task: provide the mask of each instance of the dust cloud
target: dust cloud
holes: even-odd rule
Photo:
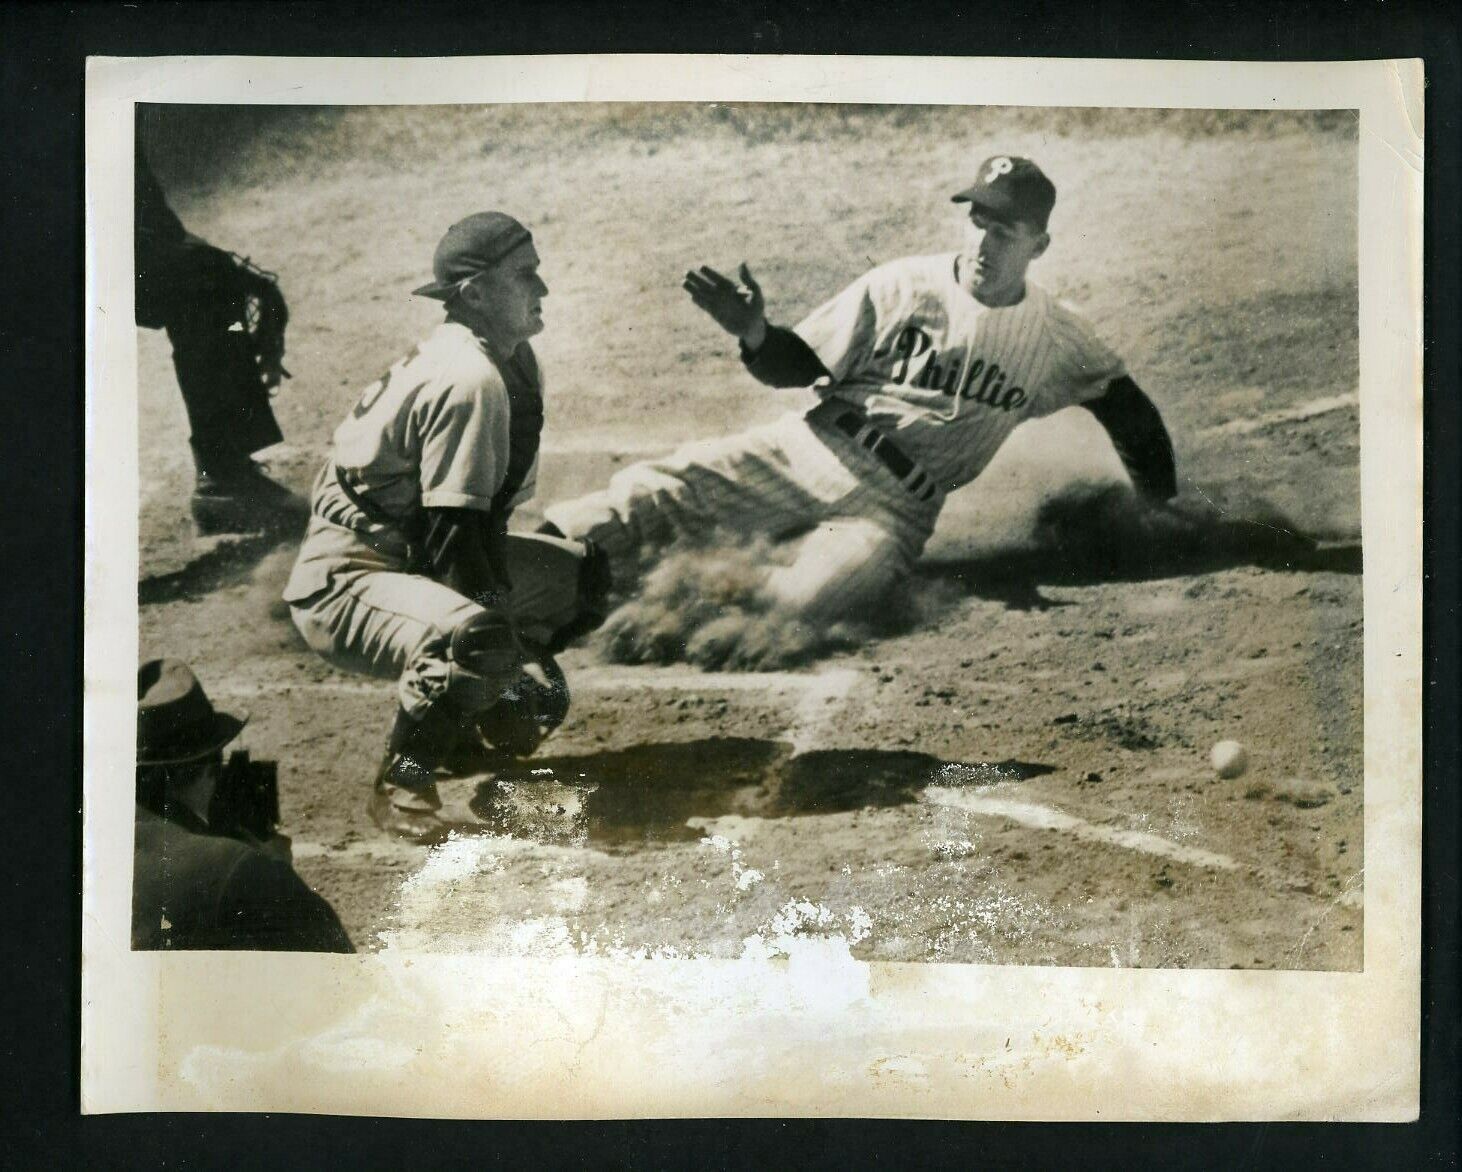
[[[769,570],[795,558],[799,543],[750,540],[727,533],[674,548],[643,572],[637,594],[618,607],[593,639],[601,658],[618,664],[685,663],[715,671],[777,670],[795,667],[933,622],[971,596],[1018,600],[1009,583],[1064,585],[1150,580],[1249,565],[1278,570],[1359,570],[1359,544],[1327,549],[1272,502],[1239,488],[1186,490],[1175,502],[1147,502],[1125,484],[1102,478],[1079,478],[1015,507],[988,514],[986,531],[965,533],[959,555],[931,555],[874,618],[822,626],[779,604],[764,589]]]
[[[807,620],[800,612],[780,603],[764,588],[770,568],[792,563],[802,543],[797,539],[777,543],[724,532],[695,542],[677,544],[643,574],[637,593],[616,609],[594,639],[602,658],[617,663],[688,663],[707,670],[736,671],[788,669],[917,626],[951,604],[959,593],[946,582],[913,580],[873,619],[823,624]]]

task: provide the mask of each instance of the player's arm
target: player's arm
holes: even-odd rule
[[[428,507],[423,509],[421,548],[427,574],[436,581],[485,606],[490,606],[499,587],[497,570],[488,555],[492,538],[489,514],[474,508]]]
[[[422,563],[421,570],[435,580],[490,609],[498,609],[506,584],[494,554],[501,535],[491,509],[494,494],[502,484],[510,461],[507,392],[497,381],[496,372],[467,372],[439,395],[419,395],[414,418],[420,442],[419,471],[422,507],[414,538]]]
[[[753,349],[745,340],[741,344],[741,358],[748,371],[761,382],[774,387],[807,387],[822,379],[831,378],[830,374],[811,347],[793,330],[768,324],[761,345]]]
[[[1171,440],[1156,406],[1131,378],[1125,375],[1110,381],[1102,395],[1083,404],[1104,427],[1135,486],[1140,493],[1154,499],[1169,500],[1177,494],[1175,459]]]
[[[706,265],[687,274],[682,284],[694,303],[739,340],[741,357],[749,372],[760,381],[775,387],[806,387],[830,375],[813,350],[794,331],[771,325],[765,318],[763,293],[743,263],[739,270],[739,286]]]

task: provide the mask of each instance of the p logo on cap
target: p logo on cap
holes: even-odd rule
[[[952,197],[952,202],[968,202],[996,219],[1008,222],[1027,222],[1044,232],[1056,197],[1055,187],[1036,164],[1028,158],[998,154],[983,162],[972,185]]]
[[[989,170],[986,175],[985,183],[992,184],[1000,177],[1013,171],[1014,165],[1011,159],[1005,156],[999,156],[989,161]]]

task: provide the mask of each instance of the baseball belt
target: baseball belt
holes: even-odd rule
[[[927,502],[935,496],[938,487],[933,479],[889,437],[871,424],[866,415],[856,409],[844,407],[836,411],[825,411],[816,407],[811,414],[828,420],[832,425],[874,456],[898,479],[903,487],[920,502]]]

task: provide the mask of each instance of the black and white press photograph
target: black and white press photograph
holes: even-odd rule
[[[1368,654],[1363,585],[1375,536],[1362,488],[1362,111],[1353,103],[1216,107],[876,101],[542,100],[423,104],[146,101],[131,103],[130,221],[135,329],[137,751],[130,947],[136,953],[250,952],[590,963],[723,962],[927,967],[1363,973],[1367,956]],[[880,1070],[897,1087],[933,1077],[906,1055]]]

